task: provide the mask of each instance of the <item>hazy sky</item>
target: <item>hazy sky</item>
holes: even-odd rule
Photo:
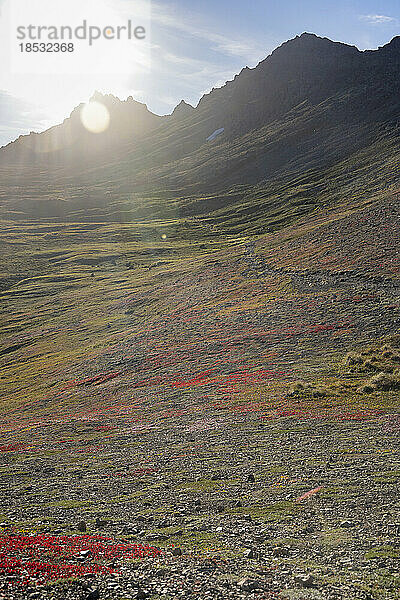
[[[112,41],[91,49],[91,63],[80,59],[77,54],[61,58],[69,63],[76,72],[57,74],[15,72],[9,65],[0,62],[0,145],[32,130],[39,131],[66,118],[75,105],[88,99],[95,88],[125,98],[129,95],[147,104],[151,111],[161,114],[169,113],[182,98],[196,106],[202,94],[230,79],[245,66],[253,67],[281,43],[305,31],[355,45],[361,50],[376,48],[388,42],[399,33],[400,17],[400,4],[398,0],[276,0],[158,0],[151,3],[151,33],[143,54],[141,43],[119,46]],[[112,24],[110,13],[123,19],[134,18],[137,25],[148,4],[145,0],[52,0],[52,6],[57,6],[66,26],[70,18],[75,24],[86,18],[101,25]],[[35,23],[45,23],[46,0],[29,0],[31,8],[35,4]],[[6,0],[0,0],[0,26],[12,28],[6,19],[4,9]],[[21,55],[17,58],[28,61],[45,64],[39,54],[32,57]],[[28,0],[7,0],[12,2],[14,11],[18,4]],[[101,54],[107,44],[115,53]],[[16,52],[18,44],[15,35],[11,42]],[[86,8],[93,3],[93,12]],[[89,49],[86,57],[89,62]],[[1,54],[3,62],[4,48]]]

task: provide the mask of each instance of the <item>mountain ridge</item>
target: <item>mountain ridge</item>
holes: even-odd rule
[[[214,88],[209,92],[204,94],[199,100],[195,107],[188,103],[183,99],[174,108],[170,115],[160,115],[148,110],[147,105],[136,100],[132,96],[128,96],[126,100],[122,100],[112,94],[108,94],[95,91],[89,100],[96,100],[108,104],[108,99],[113,99],[118,101],[123,104],[132,102],[139,106],[143,106],[152,115],[161,119],[168,116],[173,116],[181,112],[182,107],[189,112],[192,109],[196,110],[206,99],[239,79],[243,74],[247,74],[256,70],[267,63],[270,59],[275,58],[283,52],[286,52],[288,48],[298,48],[300,43],[302,49],[306,48],[311,49],[322,48],[322,46],[333,48],[340,48],[345,52],[351,52],[355,55],[372,54],[382,51],[387,51],[400,48],[400,36],[395,36],[391,41],[375,50],[368,50],[360,51],[356,46],[337,41],[333,41],[326,37],[321,37],[313,33],[305,32],[284,42],[263,59],[253,68],[247,66],[241,69],[239,73],[235,75],[233,79],[226,82],[222,86]],[[40,135],[66,122],[75,112],[80,110],[82,103],[72,109],[70,115],[66,117],[62,123],[53,126],[42,132],[33,132],[19,136],[16,140],[12,141],[0,148],[2,150],[13,144],[21,138],[25,139],[31,135]]]
[[[55,196],[64,198],[63,211],[70,200],[81,196],[82,211],[89,195],[98,197],[98,214],[114,200],[128,206],[137,194],[146,197],[175,194],[186,204],[193,195],[222,194],[234,186],[265,186],[275,179],[288,177],[308,170],[329,169],[356,154],[373,148],[377,137],[385,134],[396,147],[400,120],[398,97],[400,90],[400,36],[377,50],[360,51],[355,47],[305,32],[278,47],[254,68],[245,67],[234,79],[204,95],[195,108],[182,100],[170,115],[157,116],[131,97],[123,102],[111,94],[103,95],[98,92],[91,98],[104,103],[111,112],[110,129],[100,135],[84,131],[79,118],[80,107],[75,108],[64,123],[29,139],[45,146],[45,152],[40,152],[24,139],[0,150],[0,174],[8,190],[8,196],[0,202],[1,215],[15,213],[15,205],[29,206],[28,213],[23,209],[22,214],[29,216],[33,210],[32,198],[46,197],[58,206]],[[224,131],[211,142],[206,140],[217,130]]]

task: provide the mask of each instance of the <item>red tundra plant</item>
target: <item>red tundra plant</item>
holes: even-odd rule
[[[146,545],[119,542],[107,537],[86,535],[80,536],[23,535],[15,534],[0,535],[0,574],[7,576],[15,576],[8,579],[15,584],[28,584],[34,582],[42,584],[52,580],[80,576],[86,573],[110,573],[114,570],[95,561],[106,561],[120,558],[131,559],[159,556],[163,554],[160,549]],[[85,560],[85,564],[77,561]]]
[[[26,446],[25,444],[18,443],[16,444],[9,444],[0,446],[0,451],[1,453],[8,452],[15,452],[23,450],[27,447]]]

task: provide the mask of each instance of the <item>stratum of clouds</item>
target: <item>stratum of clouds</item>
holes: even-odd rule
[[[219,52],[228,56],[234,56],[243,58],[251,62],[256,62],[265,56],[265,48],[254,42],[250,43],[246,40],[236,35],[229,36],[219,33],[214,32],[209,29],[196,24],[190,23],[173,13],[167,10],[166,7],[159,4],[152,3],[152,23],[172,29],[184,35],[196,38],[207,42],[212,50]]]
[[[177,13],[173,5],[164,5],[152,1],[151,25],[152,29],[152,59],[151,80],[142,86],[147,90],[147,102],[150,110],[164,113],[169,112],[183,99],[196,106],[202,95],[208,92],[214,87],[219,87],[229,80],[245,66],[254,66],[271,52],[276,45],[276,40],[268,40],[267,44],[253,39],[247,39],[236,32],[229,33],[218,31],[210,23],[206,26],[192,14],[188,16]],[[133,75],[130,81],[130,85],[138,85],[138,75]],[[175,86],[178,80],[180,86]],[[153,102],[157,97],[157,104]],[[123,3],[127,0],[118,0]]]
[[[161,26],[167,28],[183,35],[193,37],[208,43],[211,49],[228,56],[232,56],[241,57],[250,61],[250,62],[259,61],[263,54],[265,55],[265,49],[260,47],[254,42],[249,42],[235,34],[231,37],[210,30],[210,23],[205,27],[195,23],[193,14],[191,14],[191,21],[190,23],[179,15],[174,10],[170,5],[164,5],[153,1],[151,4],[151,27]],[[113,0],[112,6],[118,13],[127,17],[131,16],[131,4],[126,0]],[[145,15],[148,10],[149,4],[149,0],[138,0],[135,3],[135,15]]]
[[[383,24],[393,23],[397,21],[395,18],[390,16],[377,14],[370,14],[366,15],[360,15],[360,19],[369,23],[370,24],[378,25]]]

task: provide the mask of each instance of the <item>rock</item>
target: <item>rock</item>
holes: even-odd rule
[[[96,588],[91,590],[90,590],[87,596],[86,595],[86,600],[97,600],[100,598],[100,594],[98,589]]]
[[[136,596],[137,600],[144,600],[148,597],[148,593],[141,589],[139,589]]]
[[[108,523],[107,521],[102,519],[98,517],[99,518],[96,518],[95,524],[96,528],[101,528],[105,527]]]
[[[87,528],[86,523],[85,521],[80,521],[77,525],[77,530],[81,532],[86,532]]]
[[[136,535],[139,533],[139,529],[138,529],[132,525],[124,525],[122,529],[120,530],[119,534],[122,535]]]
[[[290,554],[290,550],[287,548],[282,546],[278,546],[274,548],[272,552],[274,557],[288,557]]]
[[[169,521],[164,519],[165,520],[160,521],[158,525],[159,528],[164,528],[169,527],[170,523]]]
[[[355,527],[355,523],[351,522],[352,521],[345,520],[340,523],[340,527],[344,528],[348,528]]]
[[[314,533],[315,532],[315,528],[313,526],[307,525],[302,531],[303,535],[304,534]]]
[[[244,591],[248,592],[252,591],[258,587],[258,582],[251,580],[247,578],[244,578],[238,582],[239,587]]]
[[[79,555],[75,555],[74,558],[77,562],[81,563],[85,562],[86,559],[83,555],[82,557],[79,553]]]
[[[155,541],[159,540],[163,541],[168,540],[170,536],[166,534],[156,533],[152,533],[154,534],[149,534],[145,537],[146,541]],[[175,535],[179,535],[177,531]]]
[[[309,588],[313,586],[314,581],[314,577],[310,574],[309,575],[303,574],[299,574],[294,577],[295,582],[302,587],[307,588]]]
[[[255,478],[254,473],[253,475],[252,473],[248,475],[247,481],[251,483],[254,483],[255,482]]]
[[[255,554],[253,550],[254,549],[247,549],[244,554],[245,558],[251,559],[255,558]]]

